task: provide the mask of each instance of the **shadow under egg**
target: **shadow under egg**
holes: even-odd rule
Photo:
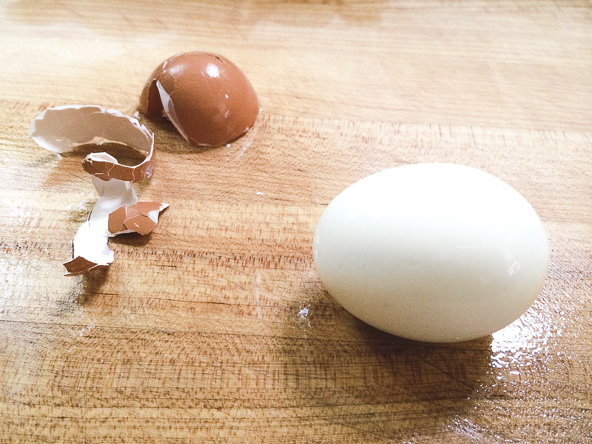
[[[290,394],[286,396],[301,407],[317,407],[325,409],[323,419],[341,426],[350,427],[356,439],[410,440],[418,430],[435,438],[450,430],[459,419],[468,416],[474,407],[473,398],[482,396],[479,390],[489,373],[491,356],[491,336],[461,343],[437,344],[412,341],[380,331],[352,316],[324,292],[324,296],[309,301],[306,328],[298,330],[287,320],[283,334],[284,339],[276,354],[285,388]]]

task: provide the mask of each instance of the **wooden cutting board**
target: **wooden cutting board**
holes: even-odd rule
[[[592,439],[592,12],[588,2],[468,1],[189,2],[177,1],[149,2],[16,0],[0,3],[0,242],[0,442],[78,443],[153,442],[303,443],[308,442],[586,442]],[[547,228],[551,249],[550,275],[539,298],[525,315],[503,330],[477,341],[444,345],[417,343],[381,333],[351,316],[323,290],[312,261],[311,243],[316,223],[326,205],[344,188],[371,173],[403,164],[434,161],[459,163],[483,169],[509,183],[529,200]],[[152,179],[136,188],[141,199],[171,203],[151,236],[123,235],[111,241],[116,261],[107,269],[78,277],[65,277],[62,263],[71,258],[71,240],[98,197],[81,165],[85,150],[59,158],[32,143],[25,149],[29,123],[46,106],[95,103],[134,116],[143,82],[158,64],[175,53],[197,49],[221,53],[241,67],[257,90],[262,110],[253,129],[231,145],[215,149],[190,148],[170,124],[141,119],[156,135],[156,169]]]

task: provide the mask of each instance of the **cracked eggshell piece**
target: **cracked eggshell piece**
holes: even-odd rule
[[[157,224],[158,220],[158,214],[169,206],[169,204],[158,202],[142,202],[129,206],[123,206],[111,213],[108,220],[108,227],[111,237],[120,234],[134,232],[143,235],[149,234]]]
[[[158,222],[158,213],[169,205],[157,202],[149,202],[138,204],[137,196],[131,184],[151,177],[153,170],[154,139],[152,133],[134,118],[126,116],[118,111],[91,105],[70,105],[46,109],[34,119],[29,130],[29,137],[43,148],[58,153],[72,151],[79,145],[91,142],[113,141],[125,145],[140,152],[147,157],[136,166],[121,165],[116,158],[105,152],[91,153],[83,160],[83,168],[92,175],[92,181],[99,195],[87,221],[80,227],[73,241],[73,259],[64,264],[69,275],[81,274],[96,268],[109,265],[114,259],[114,253],[108,248],[108,238],[121,232],[112,233],[110,223],[113,213],[119,215],[123,207],[125,215],[122,222],[126,232],[134,231],[143,234],[150,232]],[[125,211],[130,208],[135,208],[131,217]]]
[[[127,116],[116,110],[107,109],[94,105],[66,105],[46,109],[35,118],[30,126],[29,137],[42,147],[57,154],[71,151],[80,145],[97,141],[111,141],[123,144],[135,149],[147,157],[137,166],[120,165],[112,156],[101,153],[91,153],[83,160],[83,167],[88,173],[107,181],[113,178],[126,181],[139,182],[152,176],[153,171],[154,135],[144,126],[139,124],[137,119]]]
[[[123,206],[131,206],[137,203],[137,196],[130,182],[116,179],[105,181],[93,175],[92,182],[100,196],[94,205],[88,220],[78,230],[73,241],[73,260],[64,264],[69,274],[80,274],[100,266],[106,266],[114,261],[114,253],[108,246],[108,239],[111,234],[108,227],[109,215],[114,211]],[[116,163],[116,159],[106,153],[102,153],[106,159]],[[90,268],[80,270],[84,265],[79,258],[82,258],[89,263],[85,265]],[[74,263],[76,267],[76,272],[70,271]]]
[[[70,261],[64,263],[68,276],[73,276],[80,275],[100,267],[107,266],[105,265],[100,265],[96,263],[92,262],[81,256],[78,256]]]
[[[139,110],[150,118],[159,117],[164,113],[186,140],[192,145],[217,147],[225,144],[244,134],[254,123],[259,111],[258,99],[252,85],[242,71],[228,59],[220,55],[196,51],[176,55],[161,63],[149,78],[141,94]]]

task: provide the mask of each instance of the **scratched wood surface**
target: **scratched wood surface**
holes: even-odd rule
[[[18,0],[0,2],[0,443],[137,443],[474,442],[591,442],[592,438],[592,10],[589,2],[511,1],[263,1],[239,2]],[[481,168],[510,183],[532,203],[547,229],[552,250],[549,277],[539,299],[519,321],[488,337],[466,343],[443,345],[416,343],[382,333],[353,318],[324,291],[312,263],[311,243],[316,222],[329,201],[357,179],[389,167],[427,161],[454,162]],[[242,68],[258,91],[262,111],[253,130],[228,147],[206,150],[190,148],[169,124],[143,120],[156,134],[157,163],[154,178],[138,187],[139,197],[171,203],[152,235],[119,237],[110,242],[117,258],[110,268],[86,276],[64,277],[62,263],[71,257],[71,240],[98,196],[80,165],[81,152],[59,158],[33,144],[24,150],[30,121],[45,107],[74,103],[103,105],[133,116],[144,81],[161,61],[176,53],[196,49],[222,53]]]

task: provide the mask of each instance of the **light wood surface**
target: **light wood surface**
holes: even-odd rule
[[[529,442],[583,443],[592,441],[592,11],[590,2],[512,1],[258,1],[242,2],[17,0],[0,2],[0,443],[226,442],[230,443]],[[539,299],[525,315],[504,330],[476,341],[445,345],[415,343],[382,333],[353,318],[324,291],[312,264],[311,239],[321,211],[341,190],[363,177],[389,167],[426,161],[455,162],[483,169],[510,183],[532,203],[547,229],[552,251],[549,277]],[[225,54],[247,74],[258,93],[262,111],[252,131],[228,147],[206,150],[189,147],[170,125],[142,120],[156,133],[156,165],[154,178],[137,188],[141,199],[171,203],[152,235],[119,237],[110,242],[117,258],[109,269],[84,276],[65,277],[62,263],[71,258],[71,241],[97,197],[88,175],[81,168],[82,152],[59,158],[32,143],[25,151],[29,123],[45,107],[75,103],[100,105],[134,115],[145,79],[162,60],[189,49]]]

